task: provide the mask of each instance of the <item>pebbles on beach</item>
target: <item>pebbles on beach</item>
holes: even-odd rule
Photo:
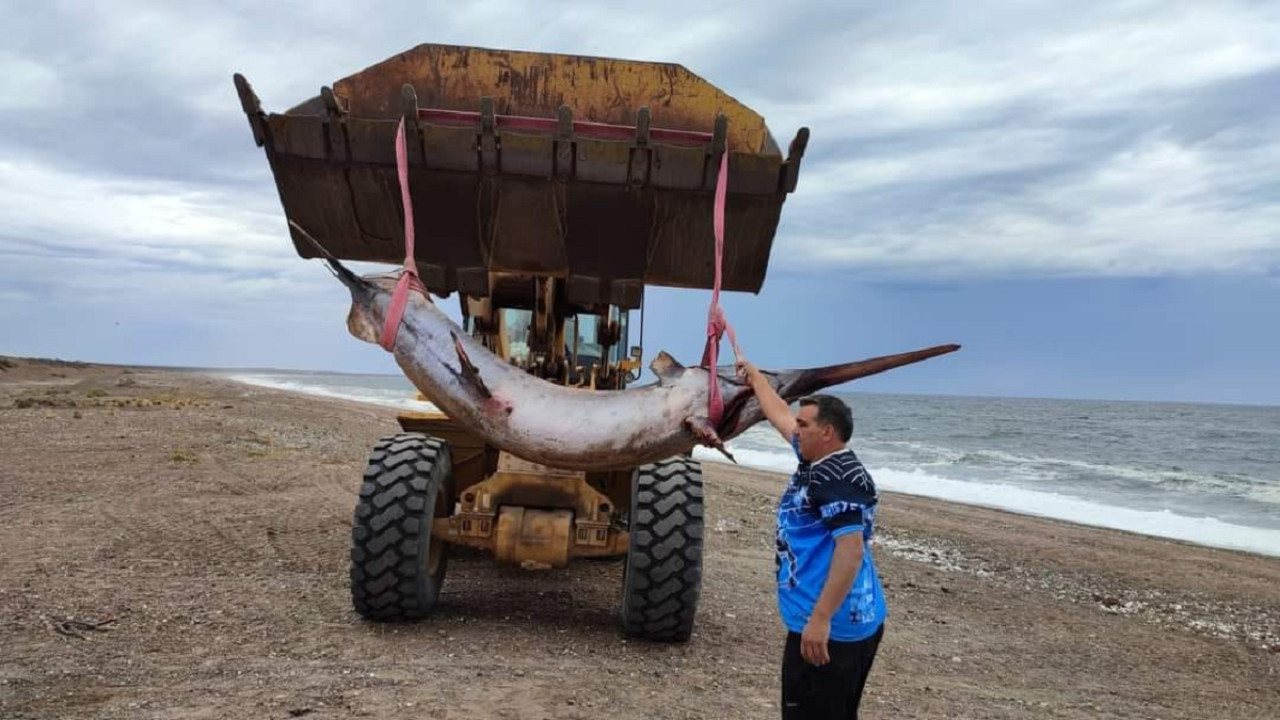
[[[368,450],[379,436],[395,431],[394,410],[244,387],[195,373],[10,361],[0,376],[0,478],[4,499],[0,543],[0,717],[367,717],[777,718],[777,676],[783,637],[774,606],[774,508],[784,477],[718,465],[706,465],[706,571],[695,638],[685,646],[624,640],[616,629],[622,562],[580,562],[560,571],[534,573],[498,566],[476,552],[453,555],[437,616],[418,624],[382,625],[364,622],[352,612],[346,576],[351,514]],[[1269,718],[1280,705],[1280,560],[885,493],[875,547],[890,606],[889,627],[866,692],[869,717]],[[162,396],[201,402],[109,406],[96,401]],[[15,399],[74,398],[75,404],[18,408]]]

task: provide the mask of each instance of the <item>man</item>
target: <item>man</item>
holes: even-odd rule
[[[852,414],[845,402],[825,394],[801,399],[795,416],[752,363],[738,363],[739,376],[750,383],[767,419],[794,448],[800,462],[780,501],[777,516],[778,603],[782,618],[789,631],[782,666],[783,720],[819,718],[856,718],[862,692],[881,638],[886,611],[883,592],[869,546],[878,499],[875,485],[856,455],[845,446],[852,434]]]

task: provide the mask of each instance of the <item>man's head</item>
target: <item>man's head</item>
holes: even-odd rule
[[[799,400],[800,407],[796,420],[796,433],[799,443],[799,452],[806,461],[811,462],[844,448],[852,435],[853,423],[851,410],[842,400],[829,395],[812,395]]]

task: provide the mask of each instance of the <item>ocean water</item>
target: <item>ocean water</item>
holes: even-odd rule
[[[326,397],[369,403],[402,409],[417,410],[433,410],[434,404],[416,399],[418,392],[407,379],[400,376],[346,374],[296,371],[255,371],[226,373],[229,379],[251,385]]]
[[[854,409],[855,431],[851,446],[860,455],[881,489],[1170,538],[1280,557],[1280,407],[1072,400],[979,398],[864,394],[840,394]],[[402,408],[429,409],[404,377],[290,372],[231,373],[231,378],[250,384]],[[730,442],[729,447],[742,465],[790,473],[796,464],[789,447],[771,427],[762,423]],[[698,447],[694,456],[706,462],[728,462],[718,452]]]

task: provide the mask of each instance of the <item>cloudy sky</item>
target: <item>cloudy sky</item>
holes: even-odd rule
[[[265,158],[254,144],[230,80],[244,72],[269,110],[281,111],[335,80],[424,41],[679,62],[761,112],[783,144],[804,124],[814,131],[797,193],[788,200],[764,291],[726,302],[747,352],[764,367],[821,364],[948,342],[965,344],[962,353],[860,383],[860,389],[887,392],[1280,403],[1280,2],[1034,2],[586,3],[266,2],[0,2],[6,41],[0,48],[0,353],[112,362],[397,372],[383,352],[346,335],[345,293],[318,264],[294,256]],[[649,295],[646,356],[661,348],[696,362],[708,293],[656,290]]]

